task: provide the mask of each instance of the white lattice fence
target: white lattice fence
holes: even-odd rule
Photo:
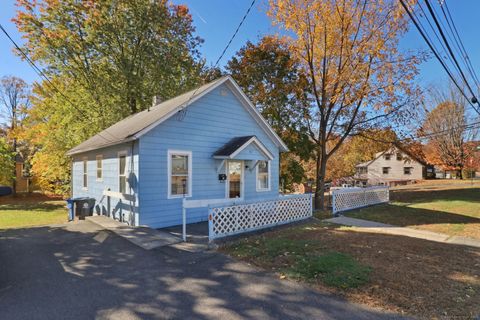
[[[389,188],[381,186],[379,187],[357,188],[348,188],[337,190],[332,191],[332,201],[333,213],[335,213],[368,206],[381,203],[389,202]]]
[[[283,196],[277,199],[258,202],[234,205],[210,207],[209,211],[209,237],[210,241],[214,239],[236,234],[288,223],[308,218],[312,216],[312,195],[301,195]]]

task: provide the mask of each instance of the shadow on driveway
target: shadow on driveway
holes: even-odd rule
[[[330,295],[318,292],[289,281],[281,281],[244,263],[238,262],[215,252],[192,253],[167,247],[146,251],[129,242],[88,222],[84,221],[63,226],[58,226],[0,231],[0,307],[2,319],[90,319],[94,318],[129,319],[238,319],[251,318],[274,319],[393,319],[395,315],[382,313],[355,305]]]

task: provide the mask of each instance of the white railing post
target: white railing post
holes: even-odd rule
[[[182,237],[184,242],[186,242],[187,238],[186,233],[186,200],[184,197],[182,200]]]
[[[335,214],[337,212],[336,201],[336,190],[335,190],[333,191],[332,192],[332,214]]]
[[[313,208],[314,194],[312,193],[310,193],[310,214],[313,215]]]

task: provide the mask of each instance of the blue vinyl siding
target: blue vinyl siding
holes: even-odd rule
[[[218,199],[226,197],[226,182],[219,182],[217,168],[221,161],[212,158],[213,153],[234,137],[250,135],[255,135],[275,157],[271,162],[271,191],[256,192],[256,171],[252,168],[253,162],[245,160],[245,165],[250,167],[244,169],[244,200],[265,199],[278,196],[279,154],[278,148],[236,97],[225,83],[190,105],[184,118],[174,116],[159,125],[140,138],[139,145],[139,182],[140,224],[155,227],[162,227],[181,224],[181,199],[167,199],[167,185],[168,181],[167,172],[167,150],[192,151],[192,170],[193,178],[191,199]],[[207,209],[189,209],[188,214],[188,223],[207,220]],[[252,145],[242,151],[241,158],[264,159],[256,146]],[[223,167],[221,173],[226,172]]]
[[[132,178],[138,177],[138,142],[131,142],[123,144],[109,147],[75,155],[73,158],[72,187],[72,191],[73,197],[91,197],[96,199],[95,212],[106,215],[111,214],[118,218],[120,215],[131,212],[134,214],[138,212],[138,196],[134,202],[124,201],[114,198],[104,197],[103,192],[106,188],[119,193],[119,178],[118,174],[119,166],[118,153],[125,152],[127,156],[126,161],[127,166],[126,170],[127,176],[132,171]],[[83,161],[84,157],[88,159],[87,169],[88,181],[87,189],[83,189]],[[100,154],[103,158],[102,163],[102,179],[97,181],[97,165],[96,156]],[[133,178],[131,188],[127,187],[127,193],[136,195],[138,190],[138,178],[135,186]]]

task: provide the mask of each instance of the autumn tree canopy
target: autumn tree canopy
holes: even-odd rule
[[[41,185],[51,191],[64,192],[68,189],[70,164],[65,152],[70,148],[125,117],[151,106],[153,96],[159,96],[163,99],[168,99],[192,88],[200,82],[200,75],[204,69],[204,63],[199,55],[198,48],[202,40],[196,35],[188,9],[182,5],[175,5],[168,1],[131,0],[119,1],[112,0],[90,1],[61,0],[55,1],[17,0],[18,12],[14,20],[25,41],[23,49],[44,71],[51,80],[36,84],[33,89],[32,108],[28,120],[30,130],[24,135],[31,138],[39,148],[33,160],[33,171],[39,175]]]
[[[301,160],[308,160],[311,156],[313,145],[308,135],[308,127],[303,113],[308,102],[304,90],[307,85],[307,78],[301,73],[299,62],[291,53],[288,43],[284,39],[273,36],[265,36],[256,45],[248,41],[228,63],[226,68],[242,89],[269,123],[288,146],[291,152],[290,154],[282,154],[280,167],[282,184],[287,188],[293,183],[301,182],[304,176]]]
[[[437,92],[434,100],[438,103],[433,109],[426,114],[425,120],[419,132],[427,137],[426,155],[429,162],[440,167],[445,170],[453,170],[457,171],[457,176],[462,177],[462,171],[468,165],[467,161],[471,156],[475,150],[473,150],[476,145],[470,142],[477,137],[478,129],[468,127],[468,122],[466,110],[467,101],[461,96],[455,88],[450,88],[449,92],[445,95]]]
[[[311,102],[305,112],[309,135],[316,145],[315,152],[317,167],[317,175],[316,206],[323,208],[324,184],[328,160],[336,152],[351,133],[369,126],[381,126],[382,117],[390,116],[405,107],[418,94],[418,89],[413,82],[414,76],[418,73],[417,66],[423,57],[412,53],[401,52],[399,48],[399,39],[407,32],[408,20],[398,1],[390,0],[373,1],[363,0],[324,1],[316,0],[270,0],[269,14],[275,24],[291,35],[288,41],[294,57],[298,60],[302,71],[308,76],[308,85],[305,89]]]

